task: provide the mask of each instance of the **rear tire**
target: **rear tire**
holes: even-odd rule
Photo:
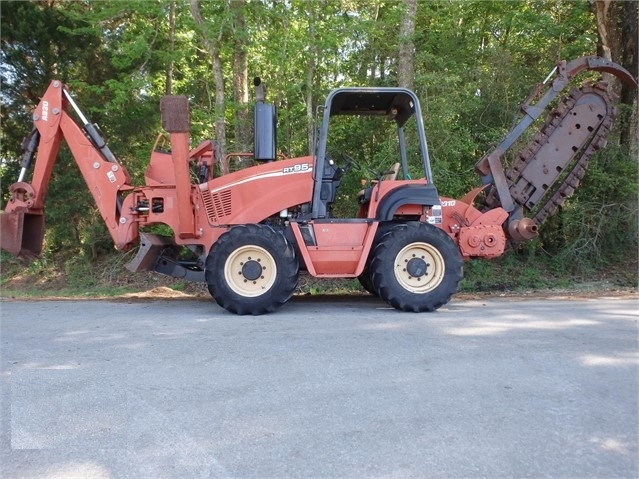
[[[381,237],[374,251],[370,266],[371,281],[380,298],[399,310],[416,312],[433,311],[447,303],[456,291],[463,274],[463,263],[457,245],[444,231],[430,224],[417,222],[411,222],[394,227]]]
[[[213,245],[207,257],[205,276],[209,291],[219,305],[230,312],[241,315],[259,315],[271,312],[289,300],[297,287],[299,270],[299,263],[292,246],[282,234],[267,226],[251,224],[234,227],[222,235]]]

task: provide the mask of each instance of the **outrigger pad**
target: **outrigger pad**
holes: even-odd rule
[[[31,214],[20,211],[0,212],[0,248],[15,256],[30,259],[35,258],[41,254],[44,235],[44,216],[41,214]]]
[[[160,109],[163,129],[170,133],[190,132],[189,106],[187,97],[182,95],[177,96],[171,95],[167,95],[162,98],[160,102]]]
[[[124,266],[131,272],[146,271],[152,271],[157,259],[165,249],[173,244],[170,238],[154,234],[144,233],[140,233],[140,244],[138,252],[133,260],[132,260]]]

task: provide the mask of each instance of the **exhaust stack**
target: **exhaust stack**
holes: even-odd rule
[[[274,105],[265,103],[265,92],[264,85],[259,77],[255,77],[254,82],[256,97],[256,104],[254,110],[254,160],[267,162],[276,160],[276,111]]]

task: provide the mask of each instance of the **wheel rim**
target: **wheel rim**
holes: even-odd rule
[[[416,242],[405,246],[397,255],[395,259],[394,270],[395,277],[399,284],[405,289],[411,292],[421,294],[429,292],[438,286],[444,278],[445,270],[445,263],[443,257],[437,249],[428,243]]]
[[[268,291],[273,285],[277,277],[277,267],[274,258],[266,249],[253,245],[248,245],[236,249],[228,258],[225,263],[224,270],[225,278],[228,285],[238,294],[248,297],[256,297]]]

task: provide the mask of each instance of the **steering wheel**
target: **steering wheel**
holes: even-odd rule
[[[346,162],[345,166],[342,168],[345,174],[351,167],[355,166],[358,170],[367,172],[372,175],[374,179],[378,179],[382,176],[377,172],[375,171],[367,165],[364,165],[357,161],[352,157],[343,151],[341,154]]]
[[[345,162],[344,166],[341,167],[345,174],[348,171],[355,165],[359,168],[356,161],[349,155],[343,152],[342,151],[341,155]]]

